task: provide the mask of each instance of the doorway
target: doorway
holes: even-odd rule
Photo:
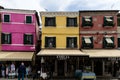
[[[97,76],[101,76],[103,73],[102,61],[95,61],[94,64],[94,71]]]
[[[65,61],[63,60],[58,60],[57,67],[58,72],[58,76],[64,76],[64,65]]]

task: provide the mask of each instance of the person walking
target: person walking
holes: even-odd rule
[[[18,80],[20,80],[22,77],[22,80],[24,80],[24,77],[26,73],[26,69],[24,63],[22,62],[18,69]]]

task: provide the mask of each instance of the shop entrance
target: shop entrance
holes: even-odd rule
[[[58,60],[57,68],[58,72],[58,76],[64,76],[64,65],[65,61],[63,60]]]
[[[95,72],[97,76],[101,76],[102,74],[103,69],[102,65],[102,61],[95,61],[94,64],[94,72]]]

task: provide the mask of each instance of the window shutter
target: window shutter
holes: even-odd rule
[[[70,18],[66,17],[66,25],[68,28],[69,24],[69,19]]]
[[[53,26],[56,26],[56,17],[54,17],[53,20]]]
[[[29,44],[33,44],[33,37],[34,39],[33,35],[30,35],[31,43]]]
[[[77,37],[74,37],[74,45],[76,49],[77,47]]]
[[[77,27],[77,18],[78,17],[74,18],[74,26]]]
[[[9,44],[13,43],[10,41],[12,41],[11,34],[9,34]]]
[[[3,45],[5,42],[5,35],[6,34],[2,33],[1,42]]]
[[[26,34],[24,34],[24,44],[28,44],[26,42]]]
[[[70,47],[69,46],[69,38],[67,36],[66,41],[66,48]]]
[[[56,37],[53,37],[53,47],[56,47]]]
[[[45,47],[48,47],[48,37],[45,37]]]

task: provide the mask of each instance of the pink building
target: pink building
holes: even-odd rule
[[[39,19],[37,15],[37,12],[33,10],[26,10],[10,9],[3,9],[0,11],[2,15],[1,14],[2,18],[2,22],[1,27],[2,25],[1,34],[1,42],[2,46],[1,50],[4,51],[35,51],[35,46],[38,39],[38,28],[39,22],[38,18]]]
[[[109,48],[116,48],[117,46],[117,15],[118,11],[116,10],[96,10],[92,11],[93,10],[89,11],[80,11],[80,42],[81,48],[92,48],[96,49]]]

